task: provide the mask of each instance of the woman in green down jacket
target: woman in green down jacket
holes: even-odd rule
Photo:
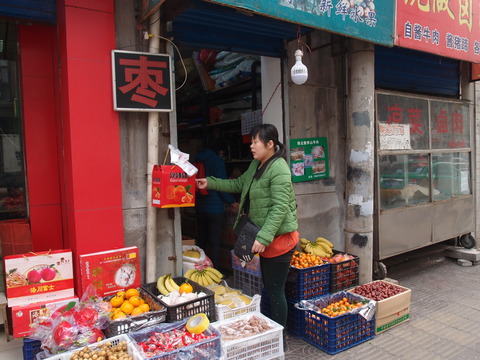
[[[261,228],[251,250],[260,254],[260,260],[263,283],[270,301],[271,318],[282,326],[286,327],[287,315],[287,303],[285,295],[285,284],[292,255],[299,238],[295,196],[291,179],[291,174],[289,166],[286,160],[286,148],[278,139],[278,132],[275,126],[268,123],[252,127],[250,148],[254,158],[246,172],[236,179],[221,179],[210,177],[197,180],[197,188],[202,189],[206,188],[224,192],[241,193],[239,212],[234,227],[237,225],[240,213],[244,212],[248,214],[251,221]]]

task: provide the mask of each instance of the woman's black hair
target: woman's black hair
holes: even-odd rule
[[[256,180],[260,178],[270,162],[278,158],[282,157],[287,161],[286,152],[286,148],[284,144],[279,141],[279,137],[277,128],[271,124],[262,124],[254,126],[251,130],[250,133],[251,138],[258,138],[263,144],[267,145],[270,140],[272,141],[276,150],[273,156],[266,161],[261,168],[257,170],[255,176]]]

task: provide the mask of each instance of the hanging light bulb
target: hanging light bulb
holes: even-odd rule
[[[303,52],[299,49],[297,49],[295,53],[296,62],[295,64],[291,69],[291,78],[294,83],[298,85],[302,85],[303,84],[307,81],[308,77],[308,70],[306,66],[302,63]]]

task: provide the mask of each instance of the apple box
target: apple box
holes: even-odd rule
[[[73,266],[72,261],[72,254],[71,250],[56,250],[54,251],[9,255],[4,258],[4,264],[6,284],[6,293],[8,307],[26,305],[37,302],[45,302],[74,296]]]
[[[375,326],[375,334],[378,334],[391,328],[408,320],[410,315],[411,289],[396,284],[392,284],[395,286],[404,289],[405,291],[376,303]]]
[[[79,301],[78,297],[75,296],[54,301],[40,302],[33,303],[21,306],[14,306],[9,309],[8,313],[11,335],[17,338],[31,335],[31,325],[35,323],[35,320],[39,317],[50,317],[55,318],[64,312],[74,307]]]
[[[161,208],[184,207],[191,207],[195,206],[195,181],[196,175],[188,176],[186,172],[176,165],[155,165],[152,172],[152,206]]]
[[[80,271],[81,277],[81,287],[82,295],[90,285],[92,285],[97,295],[104,297],[131,288],[138,288],[141,284],[140,259],[138,247],[137,246],[128,247],[87,254],[83,254],[79,256]]]

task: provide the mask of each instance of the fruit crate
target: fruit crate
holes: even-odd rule
[[[138,288],[140,296],[150,307],[150,311],[133,317],[129,317],[122,319],[113,320],[109,321],[108,325],[104,330],[106,336],[110,337],[139,330],[146,327],[155,325],[166,321],[167,309],[148,292],[144,289]],[[114,295],[104,298],[104,301],[109,301]]]
[[[243,293],[249,296],[253,296],[256,294],[262,294],[263,285],[262,276],[254,275],[245,271],[233,268],[234,280],[234,288],[242,290]]]
[[[176,305],[168,305],[159,298],[160,292],[158,291],[156,282],[154,283],[148,283],[141,286],[148,293],[157,301],[166,308],[166,318],[169,323],[185,319],[199,313],[205,313],[211,322],[216,320],[214,296],[214,292],[205,287],[193,281],[189,280],[187,281],[193,286],[193,292],[197,293],[202,292],[206,294],[205,296]],[[188,280],[185,277],[177,277],[173,279],[178,285]]]
[[[347,255],[353,256],[353,259],[330,264],[330,293],[335,293],[351,287],[357,286],[359,283],[359,257],[354,255],[349,254]],[[341,253],[341,252],[334,250],[334,254]]]
[[[256,316],[265,320],[271,328],[262,333],[248,337],[232,340],[225,340],[222,336],[223,359],[227,360],[266,359],[281,359],[284,357],[283,340],[283,327],[262,314],[258,312],[244,315],[228,320],[215,322],[211,325],[218,330],[222,326],[228,326],[236,321],[251,318],[249,317]]]
[[[285,288],[287,299],[293,302],[315,298],[328,294],[330,282],[330,273],[331,269],[330,264],[326,263],[321,265],[300,269],[290,266]]]
[[[236,317],[240,315],[243,315],[247,313],[260,312],[261,296],[257,294],[252,297],[251,303],[247,305],[234,308],[233,309],[226,305],[222,305],[216,304],[216,309],[217,321],[221,321],[231,319]]]
[[[305,334],[303,340],[319,348],[329,354],[335,354],[371,339],[375,336],[375,318],[368,320],[358,313],[346,313],[335,317],[331,317],[311,309],[305,310]],[[338,301],[345,297],[350,301],[369,301],[361,296],[343,291],[335,294],[327,295],[315,300],[307,301],[311,304],[320,309],[327,306],[329,303]]]
[[[234,254],[234,250],[231,250],[232,264],[232,268],[237,270],[246,272],[252,275],[259,276],[261,277],[260,258],[261,257],[257,254],[254,256],[252,261],[248,262],[244,262],[240,259]]]
[[[204,332],[205,334],[210,336],[210,338],[205,340],[199,341],[187,346],[179,348],[175,350],[157,355],[149,358],[143,351],[138,343],[145,341],[154,333],[168,333],[177,330],[183,329],[187,323],[187,319],[186,319],[172,323],[165,323],[135,332],[129,333],[128,335],[132,340],[135,345],[137,352],[141,355],[143,359],[167,360],[188,359],[201,360],[220,359],[222,354],[221,351],[221,339],[220,334],[211,324]]]
[[[132,356],[133,360],[143,360],[142,355],[138,351],[134,343],[126,334],[116,336],[88,345],[88,348],[94,350],[101,347],[105,344],[111,343],[110,347],[114,347],[121,343],[121,342],[125,341],[127,345],[127,351],[130,356]],[[44,352],[38,353],[36,360],[70,360],[76,352],[81,350],[82,348],[76,349],[64,352],[54,355],[50,355]]]
[[[26,360],[35,360],[37,354],[43,351],[41,347],[41,341],[27,338],[23,338],[23,359]]]
[[[291,334],[301,339],[304,335],[305,329],[305,312],[295,307],[295,302],[287,300],[288,309],[287,322],[286,330]],[[269,298],[267,296],[265,290],[263,290],[261,300],[261,313],[268,317],[272,316],[271,315],[271,310]]]

